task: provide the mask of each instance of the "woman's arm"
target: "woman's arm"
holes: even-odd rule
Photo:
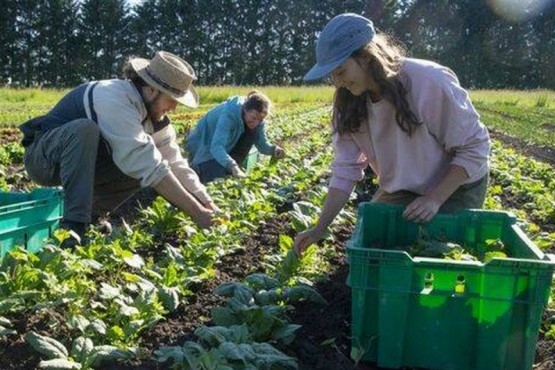
[[[268,141],[265,130],[265,124],[263,121],[258,128],[257,130],[257,134],[255,142],[255,145],[258,150],[261,154],[268,155],[273,155],[275,151],[276,147],[275,145],[271,145]]]
[[[349,200],[350,194],[342,190],[331,187],[328,191],[324,205],[317,224],[312,228],[301,233],[296,236],[294,243],[295,252],[300,255],[312,244],[317,243],[322,237],[327,228],[333,221]]]
[[[451,165],[446,175],[440,183],[426,195],[419,197],[409,204],[404,211],[403,215],[407,220],[417,222],[426,222],[432,219],[437,213],[442,205],[469,177],[465,169],[456,165]]]
[[[452,157],[448,172],[435,188],[429,190],[426,195],[419,197],[406,207],[404,215],[408,220],[419,222],[429,221],[456,190],[471,179],[476,180],[487,173],[490,142],[488,131],[480,121],[480,117],[474,108],[466,90],[461,87],[456,76],[450,69],[439,66],[431,71],[424,73],[415,78],[421,78],[416,81],[420,87],[420,94],[413,97],[418,114],[422,119],[430,133]]]
[[[224,112],[218,119],[213,137],[210,146],[210,151],[215,160],[224,167],[228,169],[237,164],[229,154],[226,147],[228,144],[229,138],[233,130],[235,124],[230,116]]]
[[[368,164],[366,155],[357,144],[352,134],[345,134],[341,135],[337,132],[332,135],[332,142],[335,154],[334,160],[331,166],[331,179],[324,205],[316,226],[296,235],[294,248],[297,254],[301,255],[307,247],[319,241],[323,236],[326,229],[333,221],[346,204],[348,200],[356,182],[362,179],[364,174],[364,169]]]

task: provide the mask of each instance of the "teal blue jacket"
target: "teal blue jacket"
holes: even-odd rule
[[[245,99],[244,97],[235,96],[211,109],[197,124],[195,128],[190,132],[186,140],[185,146],[188,152],[192,167],[195,167],[204,162],[214,159],[225,168],[229,168],[235,162],[229,154],[237,143],[244,130],[244,122],[242,118],[242,109]],[[259,152],[266,155],[272,155],[276,147],[269,144],[267,140],[264,127],[266,123],[262,122],[256,129],[256,136],[255,145]]]

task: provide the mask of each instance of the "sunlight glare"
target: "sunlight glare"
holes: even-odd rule
[[[537,16],[549,6],[554,4],[555,0],[487,0],[487,4],[492,10],[495,13],[500,17],[508,21],[519,22],[530,20]]]

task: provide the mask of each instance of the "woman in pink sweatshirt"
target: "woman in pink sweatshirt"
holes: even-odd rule
[[[372,21],[351,12],[334,17],[320,34],[316,49],[317,64],[305,75],[305,80],[317,79],[330,74],[336,88],[332,123],[335,158],[331,167],[332,175],[326,200],[318,221],[314,227],[299,234],[295,240],[295,250],[300,254],[310,245],[319,241],[325,230],[347,202],[356,182],[363,178],[365,168],[369,165],[378,177],[379,188],[371,201],[405,205],[404,218],[416,222],[427,222],[438,212],[451,213],[466,208],[481,208],[485,199],[489,169],[490,138],[487,130],[454,73],[448,68],[433,62],[405,57],[404,48],[386,35],[375,32]]]

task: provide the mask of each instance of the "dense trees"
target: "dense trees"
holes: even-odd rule
[[[543,7],[535,9],[526,8],[519,14],[512,12],[515,2],[510,1],[442,0],[368,0],[364,1],[310,0],[146,0],[133,8],[124,0],[0,0],[0,85],[7,84],[18,86],[71,86],[85,80],[116,77],[123,62],[130,54],[150,58],[155,50],[167,50],[186,57],[194,66],[201,84],[299,84],[303,75],[314,61],[314,45],[317,33],[331,17],[346,10],[369,16],[379,29],[393,34],[407,45],[412,56],[438,60],[454,69],[466,87],[555,88],[555,8],[552,1],[543,1]],[[523,1],[522,3],[538,4],[542,1]]]

